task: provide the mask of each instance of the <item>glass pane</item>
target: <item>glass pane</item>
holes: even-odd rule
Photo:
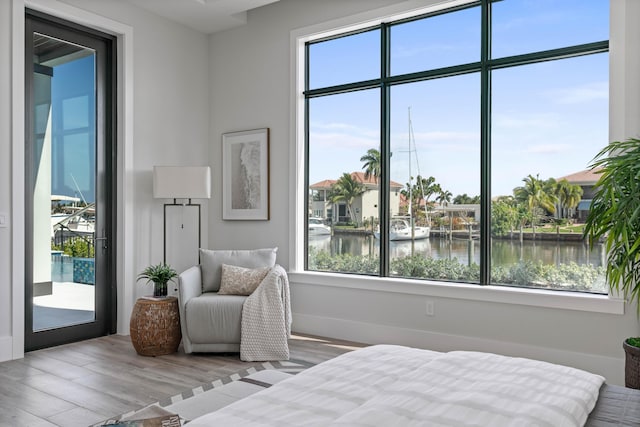
[[[609,40],[609,0],[504,0],[492,3],[492,58],[498,58],[600,41]]]
[[[308,174],[309,181],[308,256],[308,270],[314,270],[376,274],[379,270],[379,246],[371,234],[379,218],[378,207],[378,188],[380,137],[379,132],[379,90],[368,90],[311,99],[309,103],[309,151]]]
[[[608,143],[608,54],[592,55],[493,71],[492,78],[492,265],[491,279],[493,283],[606,293],[603,264],[604,250],[600,244],[591,253],[582,237],[583,223],[588,212],[592,192],[597,176],[587,170],[594,155]]]
[[[380,30],[374,30],[311,44],[309,46],[309,88],[313,89],[373,79],[380,77]]]
[[[461,10],[401,24],[391,27],[391,53],[391,74],[396,75],[476,62],[480,60],[480,7]]]
[[[480,77],[478,73],[395,86],[391,90],[391,180],[390,257],[391,275],[396,276],[472,282],[479,282],[480,158]]]
[[[95,56],[92,50],[36,33],[34,37],[34,68],[35,124],[36,148],[33,160],[34,180],[33,199],[34,247],[33,260],[33,331],[56,328],[95,321],[95,276],[94,243],[95,203],[95,132],[94,124],[95,110]]]

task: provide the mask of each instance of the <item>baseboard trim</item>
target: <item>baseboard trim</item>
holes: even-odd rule
[[[428,331],[382,325],[335,318],[322,317],[297,313],[293,313],[293,328],[295,332],[371,344],[394,344],[439,351],[466,350],[497,353],[510,356],[531,358],[581,369],[604,376],[609,384],[624,386],[624,358],[616,358],[593,354],[582,353],[553,348],[542,347],[510,342],[484,339],[474,337],[439,333]]]

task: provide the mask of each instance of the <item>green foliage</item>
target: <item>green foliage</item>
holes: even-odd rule
[[[491,231],[493,236],[504,236],[508,234],[517,227],[518,221],[518,213],[517,209],[512,202],[505,200],[499,200],[492,202],[491,213]]]
[[[584,235],[589,238],[591,248],[597,242],[604,238],[607,256],[606,279],[611,289],[619,292],[636,303],[640,302],[640,217],[640,139],[630,139],[625,141],[613,141],[596,155],[592,164],[593,168],[601,168],[601,175],[596,185],[596,189],[585,225]],[[640,304],[637,304],[639,316],[640,314]]]
[[[379,151],[373,147],[367,151],[367,153],[360,158],[360,161],[364,162],[363,169],[365,170],[364,177],[367,181],[370,177],[375,177],[376,183],[381,174],[381,156]]]
[[[451,197],[451,193],[442,189],[433,176],[426,178],[419,175],[415,178],[417,183],[413,184],[413,177],[410,177],[410,182],[406,183],[404,189],[399,192],[408,200],[411,199],[411,212],[406,213],[417,219],[424,211],[425,206],[429,207],[429,199],[434,196],[443,202],[447,202]]]
[[[561,207],[561,217],[568,216],[569,210],[576,208],[581,200],[583,194],[583,190],[581,186],[577,184],[571,184],[565,179],[558,181],[556,187],[555,192],[559,203]]]
[[[145,283],[153,282],[159,284],[167,284],[167,282],[173,279],[178,276],[177,272],[170,266],[161,262],[160,264],[148,266],[137,276],[137,281],[145,279],[147,280]]]
[[[606,292],[606,286],[604,280],[605,268],[586,264],[580,265],[573,262],[556,266],[540,262],[523,261],[509,266],[492,266],[492,283],[532,287],[591,292]]]
[[[556,193],[556,183],[554,179],[542,180],[530,174],[523,179],[524,185],[513,190],[514,196],[517,202],[522,206],[526,207],[527,211],[527,215],[522,217],[528,219],[534,227],[538,222],[540,217],[544,216],[546,212],[555,213],[555,204],[558,200]]]
[[[606,287],[604,280],[604,267],[595,267],[591,265],[579,265],[575,263],[562,264],[558,266],[524,261],[508,266],[492,266],[491,283],[529,287],[595,292],[606,292]],[[480,273],[478,264],[464,265],[456,259],[441,259],[427,258],[420,256],[406,256],[391,260],[390,270],[393,276],[412,278],[478,283],[480,279]],[[345,254],[332,256],[327,252],[309,248],[309,269],[315,271],[324,271],[367,274],[377,274],[378,270],[379,260],[378,256],[360,256]]]
[[[456,204],[479,204],[480,202],[480,196],[478,195],[474,196],[470,196],[465,193],[458,195],[453,199],[453,203]]]
[[[349,173],[344,173],[332,186],[328,198],[333,203],[339,203],[343,202],[346,203],[347,209],[349,216],[353,222],[357,222],[353,212],[352,205],[355,199],[366,192],[366,187],[358,181]]]
[[[417,278],[425,278],[437,280],[451,280],[477,282],[480,280],[479,267],[476,263],[468,266],[462,264],[456,259],[449,260],[445,259],[426,258],[421,256],[409,256],[405,257],[393,259],[390,266],[391,272],[394,276]]]
[[[631,345],[631,346],[640,348],[640,337],[631,337],[627,339],[626,340],[627,344]]]
[[[348,254],[337,255],[332,257],[327,251],[319,251],[314,248],[309,248],[309,270],[318,271],[326,271],[350,273],[373,274],[377,274],[379,266],[379,261],[378,257],[360,256]]]
[[[64,246],[58,245],[53,245],[50,247],[54,250],[63,251],[64,254],[72,257],[83,258],[93,258],[95,255],[95,250],[93,244],[91,244],[86,240],[79,237],[75,237],[66,241],[65,242]]]

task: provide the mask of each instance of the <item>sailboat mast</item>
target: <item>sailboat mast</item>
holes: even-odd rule
[[[411,108],[409,105],[408,110],[408,131],[409,153],[409,177],[410,175],[409,184],[409,219],[411,230],[411,238],[413,242],[415,235],[414,221],[412,207],[412,179],[413,181],[411,165],[412,161],[412,146],[411,141],[412,133]]]
[[[408,126],[409,158],[409,195],[408,212],[410,219],[410,224],[413,228],[412,205],[412,179],[413,181],[411,163],[412,158],[411,153],[412,150],[411,145],[411,107],[408,107]]]

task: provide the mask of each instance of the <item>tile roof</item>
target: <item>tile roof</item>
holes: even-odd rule
[[[595,184],[598,180],[600,176],[598,172],[602,168],[595,168],[593,169],[588,169],[558,178],[557,177],[557,181],[565,179],[570,183],[581,184]]]
[[[373,186],[378,186],[377,180],[372,174],[366,180],[364,172],[357,171],[351,173],[351,177],[356,181],[366,185]],[[309,186],[310,189],[327,189],[337,182],[337,180],[332,180],[328,179],[326,180],[320,181]],[[403,185],[392,180],[390,183],[391,188],[402,188]]]

